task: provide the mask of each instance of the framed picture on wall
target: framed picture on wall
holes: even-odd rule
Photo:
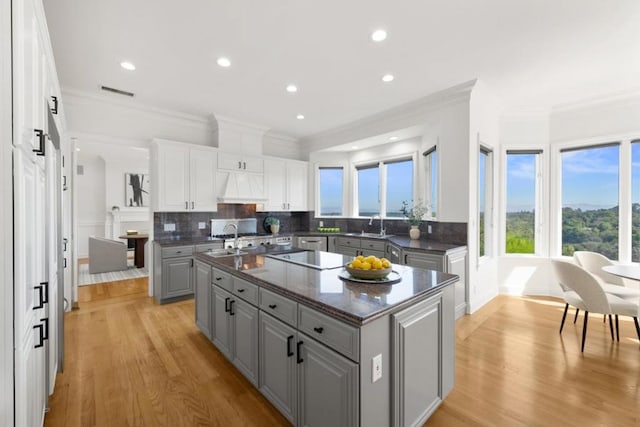
[[[149,207],[150,185],[149,176],[145,174],[125,173],[125,207]]]

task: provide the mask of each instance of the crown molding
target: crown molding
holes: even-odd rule
[[[566,112],[595,107],[609,103],[634,99],[640,99],[640,87],[631,90],[617,91],[586,98],[574,102],[558,104],[551,107],[551,114],[555,113]]]
[[[66,87],[62,87],[62,91],[65,103],[69,104],[78,103],[78,101],[88,101],[100,103],[127,109],[155,116],[161,116],[185,123],[200,126],[204,125],[209,126],[211,125],[210,121],[204,116],[193,115],[172,110],[164,109],[143,104],[133,100],[129,100],[125,101],[108,96]]]
[[[267,132],[270,128],[266,126],[247,122],[234,118],[219,114],[213,113],[209,116],[210,120],[215,120],[219,126],[220,122],[236,126],[239,126],[248,130],[263,133]]]

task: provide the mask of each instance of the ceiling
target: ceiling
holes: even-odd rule
[[[501,99],[505,107],[539,109],[609,93],[637,89],[640,82],[640,2],[636,0],[404,0],[400,2],[373,0],[196,0],[174,1],[86,0],[51,0],[44,3],[61,86],[96,94],[101,84],[136,93],[135,101],[151,106],[203,116],[217,114],[260,125],[297,138],[309,136],[394,107],[478,77]],[[387,29],[388,39],[375,44],[369,36],[377,27]],[[220,55],[231,59],[232,66],[222,69],[215,62]],[[119,64],[126,60],[136,65],[136,71],[125,71]],[[380,78],[388,72],[396,76],[393,82],[383,83]],[[290,82],[298,85],[298,93],[289,93],[284,89]],[[305,120],[296,120],[296,114],[304,114]]]

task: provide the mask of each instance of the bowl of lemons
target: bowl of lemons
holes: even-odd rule
[[[367,256],[359,255],[346,265],[345,266],[346,271],[354,278],[368,280],[377,280],[386,278],[392,270],[391,263],[385,258],[378,258],[374,256]]]

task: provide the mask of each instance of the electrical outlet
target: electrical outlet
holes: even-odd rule
[[[433,226],[429,225],[428,224],[427,229],[428,234],[431,234],[432,232],[432,227]]]
[[[198,225],[198,229],[205,229],[206,227],[206,223],[204,222],[199,222]]]
[[[174,223],[166,223],[168,224],[164,224],[164,231],[175,231],[176,228]]]
[[[319,226],[321,227],[325,226],[324,225],[323,221],[319,221]]]
[[[379,354],[372,358],[372,382],[375,382],[382,378],[382,356],[383,355]]]

